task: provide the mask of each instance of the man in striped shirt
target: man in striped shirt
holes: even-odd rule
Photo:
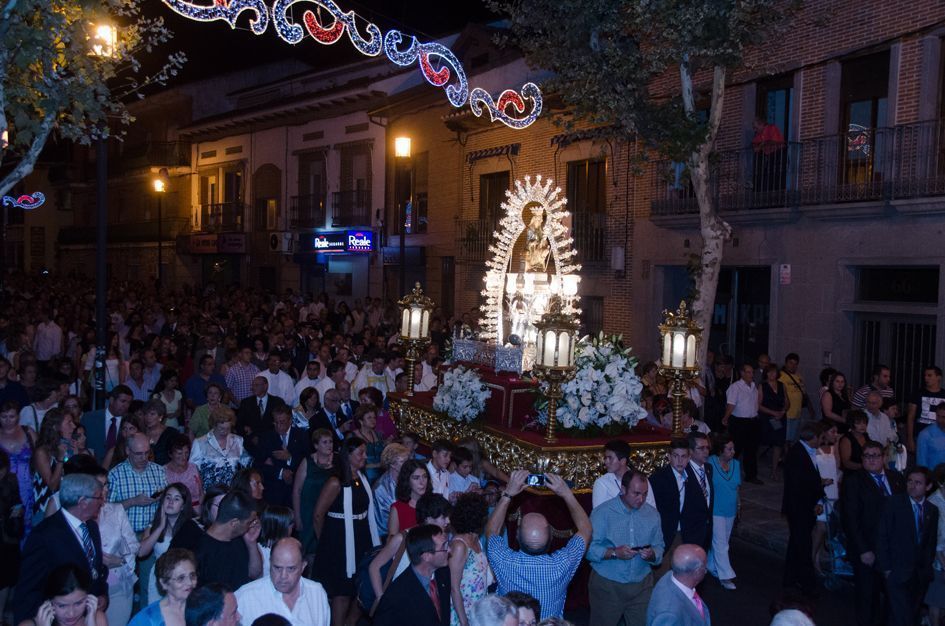
[[[226,387],[232,393],[234,400],[237,404],[252,394],[252,382],[259,373],[258,367],[252,363],[252,349],[248,346],[244,345],[240,351],[238,360],[228,371],[226,375]]]

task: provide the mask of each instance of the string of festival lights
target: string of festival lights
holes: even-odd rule
[[[232,28],[236,28],[237,21],[244,12],[251,12],[250,29],[256,36],[265,33],[271,20],[278,38],[295,46],[308,36],[321,45],[334,45],[346,33],[353,47],[364,55],[373,57],[383,53],[394,64],[401,67],[417,64],[425,80],[432,86],[443,88],[451,105],[459,109],[468,103],[472,114],[480,118],[486,110],[492,122],[498,121],[514,129],[527,128],[541,115],[543,102],[540,88],[532,82],[525,83],[519,91],[507,88],[495,100],[487,90],[478,87],[470,90],[465,71],[460,61],[448,47],[436,42],[422,42],[395,29],[383,33],[379,27],[362,17],[363,27],[358,26],[357,15],[353,10],[343,11],[331,0],[274,0],[271,10],[264,0],[213,0],[211,5],[195,4],[186,0],[161,0],[171,9],[185,18],[203,22],[224,21]],[[302,24],[295,23],[290,15],[290,8],[302,2],[315,6],[317,12],[308,9],[303,13]]]

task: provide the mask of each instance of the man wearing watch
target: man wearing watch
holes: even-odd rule
[[[663,557],[664,545],[659,514],[655,508],[647,503],[648,483],[646,476],[635,470],[628,470],[622,477],[620,494],[602,503],[592,511],[591,518],[593,533],[587,556],[591,570],[588,586],[591,625],[616,626],[623,619],[626,626],[645,626],[646,613],[653,587],[652,567],[658,565]]]

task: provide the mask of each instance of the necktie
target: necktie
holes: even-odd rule
[[[258,406],[261,416],[264,412],[263,399],[259,398],[258,402]]]
[[[328,413],[327,415],[329,420],[331,424],[334,429],[337,429],[337,425],[336,418],[334,413]]]
[[[916,503],[915,506],[916,528],[916,539],[917,543],[921,543],[921,538],[923,523],[923,503]]]
[[[699,612],[701,617],[705,619],[705,611],[703,602],[701,598],[698,593],[694,589],[692,600],[694,604]]]
[[[428,592],[437,614],[439,620],[441,616],[441,609],[439,597],[435,579],[431,578],[429,583]]]
[[[95,563],[95,550],[87,525],[84,523],[80,523],[80,528],[83,546],[92,573],[96,572]]]
[[[283,448],[287,448],[288,444],[288,433],[281,435],[282,446]]]
[[[105,441],[105,447],[106,451],[114,447],[116,443],[117,435],[117,418],[113,416],[111,418]]]
[[[881,473],[873,476],[884,495],[889,495],[889,491],[888,486],[886,482],[885,475]]]
[[[699,480],[700,484],[704,497],[708,502],[709,496],[707,483],[705,469],[703,467],[698,469],[699,475]]]

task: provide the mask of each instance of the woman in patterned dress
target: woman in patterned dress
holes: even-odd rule
[[[493,575],[480,539],[488,516],[488,506],[485,500],[479,493],[469,492],[460,495],[450,515],[450,519],[454,533],[449,550],[449,566],[451,578],[451,626],[469,626],[467,614],[472,605],[488,593],[488,589],[493,581]]]
[[[231,409],[222,407],[210,415],[210,432],[194,441],[189,461],[197,466],[204,489],[219,484],[229,485],[241,467],[249,466],[252,457],[244,450],[243,438],[230,432],[235,424],[235,415]]]
[[[31,528],[33,508],[33,495],[31,465],[35,436],[27,429],[19,425],[17,404],[10,400],[0,407],[0,446],[8,454],[10,461],[10,472],[15,474],[19,489],[20,497],[24,512],[24,541]]]

